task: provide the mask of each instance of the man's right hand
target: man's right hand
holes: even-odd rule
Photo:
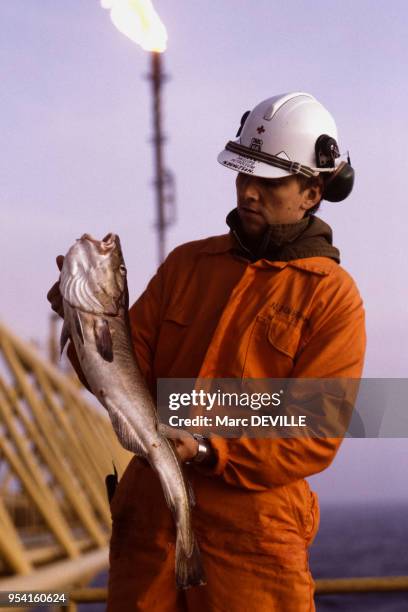
[[[63,302],[59,287],[60,284],[59,279],[50,289],[47,294],[47,298],[50,303],[52,310],[58,314],[62,318],[64,318]],[[63,265],[64,260],[64,256],[58,255],[56,258],[56,262],[59,270],[61,270]]]

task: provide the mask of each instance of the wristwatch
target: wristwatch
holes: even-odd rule
[[[203,436],[199,434],[193,434],[193,437],[197,440],[198,444],[198,450],[196,455],[192,458],[191,462],[200,464],[209,459],[212,455],[212,449],[208,439]]]

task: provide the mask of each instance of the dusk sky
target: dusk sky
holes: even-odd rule
[[[407,378],[408,365],[407,208],[406,197],[407,156],[405,139],[408,132],[406,59],[408,55],[407,28],[408,6],[405,1],[366,0],[260,1],[191,2],[155,0],[154,5],[167,28],[169,40],[163,63],[171,78],[163,90],[166,165],[176,176],[177,222],[169,231],[167,250],[187,241],[226,232],[225,215],[235,206],[234,173],[220,166],[215,159],[227,140],[235,135],[242,113],[270,95],[292,91],[309,91],[328,108],[337,121],[341,152],[349,150],[356,175],[355,191],[341,204],[323,203],[320,216],[333,227],[334,241],[342,253],[342,264],[355,278],[366,306],[368,342],[365,377]],[[152,123],[149,83],[143,78],[149,68],[149,54],[118,32],[98,0],[14,0],[0,3],[1,136],[3,144],[0,185],[2,320],[20,336],[45,344],[48,331],[47,290],[57,276],[54,256],[65,253],[74,240],[86,231],[100,238],[112,230],[120,235],[127,265],[130,296],[136,299],[157,266],[151,137]],[[363,500],[364,495],[375,499],[408,498],[408,487],[400,485],[408,470],[408,440],[346,440],[332,468],[312,480],[323,500]]]

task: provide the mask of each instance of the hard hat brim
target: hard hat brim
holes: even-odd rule
[[[293,174],[283,169],[275,167],[270,165],[230,151],[224,149],[217,157],[218,162],[225,167],[237,172],[259,177],[264,178],[281,178],[289,176]]]

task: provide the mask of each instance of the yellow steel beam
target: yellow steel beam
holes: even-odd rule
[[[2,496],[6,495],[9,485],[9,484],[13,477],[13,475],[9,470],[4,476],[0,489],[0,496]]]
[[[6,338],[13,346],[18,355],[26,364],[30,369],[37,363],[49,379],[55,388],[68,397],[72,396],[77,399],[81,396],[78,391],[78,385],[67,376],[62,374],[51,364],[39,357],[36,351],[32,346],[25,343],[13,333],[0,321],[0,338]],[[100,414],[101,418],[97,422],[97,428],[101,427],[103,431],[103,443],[110,439],[109,448],[113,442],[113,457],[121,475],[133,455],[121,447],[113,434],[113,430],[108,417],[104,418]],[[91,421],[91,432],[94,426],[94,414],[89,415],[89,406],[83,399],[80,403],[81,409],[88,417],[92,416]],[[106,456],[106,443],[102,447],[104,459]],[[108,460],[107,470],[111,469],[110,461]]]
[[[67,459],[77,483],[65,479],[61,482],[64,492],[91,535],[95,538],[96,544],[106,545],[106,536],[99,526],[96,520],[84,491],[91,492],[92,498],[100,513],[105,519],[105,523],[110,527],[110,515],[105,495],[98,494],[94,486],[95,478],[98,474],[93,473],[86,456],[81,452],[81,447],[77,443],[77,439],[81,437],[83,433],[80,428],[75,435],[64,417],[62,408],[58,408],[52,396],[51,388],[45,377],[39,372],[35,371],[43,390],[47,404],[57,420],[60,432],[65,434],[61,438],[65,443],[61,448],[61,453]]]
[[[55,545],[42,546],[41,548],[34,548],[26,551],[26,556],[33,565],[43,565],[49,562],[57,559],[63,557],[64,553],[60,546],[55,544]],[[94,543],[91,538],[87,537],[76,540],[75,541],[81,551],[84,551],[93,547]]]
[[[395,577],[379,577],[323,579],[316,580],[316,594],[322,595],[323,594],[369,592],[391,592],[408,591],[408,576],[397,576]],[[107,597],[107,588],[78,588],[68,591],[70,601],[77,603],[93,603],[106,601]]]
[[[60,432],[53,421],[51,414],[43,409],[40,401],[31,386],[26,379],[22,366],[21,366],[10,342],[5,338],[0,338],[0,343],[3,349],[4,354],[15,377],[23,391],[25,397],[29,404],[38,426],[46,443],[41,445],[41,449],[46,457],[46,462],[51,472],[55,475],[56,479],[71,501],[78,509],[78,504],[75,500],[76,492],[73,487],[73,483],[75,483],[75,475],[71,467],[59,447],[56,437],[61,438]],[[107,524],[111,521],[109,511],[105,500],[101,500],[100,508],[99,509]],[[101,543],[105,543],[105,539],[97,536]],[[96,530],[92,528],[94,536]],[[29,435],[33,435],[32,430]],[[87,521],[88,526],[91,523]]]
[[[31,572],[32,568],[31,564],[27,558],[19,536],[14,526],[4,505],[3,501],[0,496],[0,553],[6,562],[13,571],[20,574],[25,575]]]
[[[79,588],[69,591],[69,599],[77,603],[81,603],[102,602],[106,601],[107,597],[107,588],[95,588]]]
[[[97,440],[98,423],[103,419],[102,415],[97,414],[95,408],[88,405],[85,407],[90,414],[90,423],[83,420],[79,407],[84,400],[77,395],[76,398],[63,392],[62,397],[67,419],[71,428],[76,432],[77,444],[86,458],[86,464],[92,475],[88,473],[85,477],[90,488],[95,496],[103,498],[105,508],[105,493],[104,480],[109,462],[109,454],[106,449],[98,445]]]
[[[97,544],[103,547],[106,543],[106,534],[97,524],[95,517],[89,504],[84,494],[79,488],[74,486],[75,479],[68,480],[63,478],[63,484],[68,485],[68,489],[64,491],[72,506],[82,520]],[[36,445],[37,449],[49,468],[51,472],[55,469],[53,458],[45,442],[36,429],[34,424],[21,409],[16,398],[12,396],[11,391],[2,381],[0,376],[0,408],[5,408],[1,399],[1,392],[4,391],[7,395],[8,400],[13,403],[14,409],[21,421],[24,425],[31,439]],[[34,452],[25,453],[22,448],[22,455],[33,474],[36,478],[42,492],[47,498],[48,502],[58,514],[62,515],[59,507],[56,503],[43,479],[42,475],[38,473],[38,469],[33,460]],[[106,499],[101,501],[107,509]],[[24,446],[23,441],[19,439],[20,446]],[[7,422],[9,422],[9,414],[8,417]]]
[[[36,566],[43,566],[62,559],[65,555],[65,553],[61,546],[57,544],[53,544],[25,550],[21,548],[24,558],[28,561],[30,572]],[[94,546],[94,543],[91,538],[87,537],[75,541],[82,552],[86,552]],[[6,573],[7,565],[1,557],[1,544],[3,543],[0,539],[0,575]],[[5,529],[4,534],[1,530],[1,522],[0,525],[0,538],[2,534],[8,539],[9,532]],[[22,546],[20,541],[18,538],[18,546]],[[16,537],[19,538],[19,536],[16,531]],[[15,528],[11,523],[13,529]]]
[[[408,576],[396,576],[392,577],[371,577],[324,579],[320,579],[316,580],[316,594],[320,595],[329,594],[352,593],[385,592],[408,591]]]
[[[110,468],[110,463],[107,445],[101,439],[100,432],[104,422],[108,421],[107,415],[97,414],[96,410],[91,410],[88,404],[85,405],[84,401],[72,402],[72,397],[64,393],[64,401],[71,407],[70,414],[72,421],[79,425],[84,434],[81,438],[81,443],[88,451],[91,461],[98,472],[102,483],[107,472]]]
[[[30,370],[35,364],[39,365],[58,388],[63,388],[73,392],[74,393],[78,391],[77,387],[69,378],[62,374],[52,365],[40,357],[35,349],[30,345],[22,341],[19,337],[14,334],[0,321],[0,339],[5,338],[8,342],[12,344],[19,357],[26,365]]]
[[[52,473],[57,477],[59,472],[56,471],[56,466],[55,457],[50,450],[44,436],[40,434],[33,420],[29,418],[21,408],[17,396],[12,388],[8,387],[3,383],[0,376],[0,388],[2,388],[9,401],[13,406],[14,410],[26,429],[31,440],[35,443],[37,450],[40,454]],[[98,508],[105,519],[105,524],[110,525],[110,518],[107,507],[105,492],[98,489],[95,485],[95,477],[91,474],[86,473],[89,467],[87,462],[84,457],[81,466],[75,465],[75,475],[71,470],[70,475],[69,484],[72,489],[78,470],[86,474],[85,479],[85,489],[91,497],[93,502]],[[75,489],[73,489],[71,496],[75,504]],[[65,456],[61,450],[59,462]],[[66,478],[64,482],[68,482]]]
[[[127,465],[134,455],[121,446],[115,434],[111,423],[108,417],[101,419],[96,422],[92,419],[92,414],[87,408],[86,404],[83,402],[78,405],[79,409],[83,414],[85,419],[89,424],[90,430],[92,430],[96,427],[98,434],[98,439],[101,450],[105,452],[105,456],[107,449],[117,465],[119,473],[122,474]],[[108,461],[107,469],[110,472],[112,468],[111,461]]]
[[[25,467],[11,446],[9,441],[0,436],[0,448],[9,464],[19,479],[48,525],[69,556],[73,558],[78,556],[80,552],[77,546],[73,540],[72,535],[66,522],[61,513],[55,511],[54,507],[48,504],[47,500],[39,490],[37,485],[28,473]]]
[[[80,581],[83,574],[91,571],[98,572],[108,567],[108,547],[83,554],[80,558],[56,562],[50,567],[38,568],[32,573],[25,576],[19,576],[0,578],[0,591],[21,591],[52,590],[57,589],[62,590]]]
[[[14,421],[11,409],[3,394],[4,385],[0,385],[0,415],[8,429],[11,439],[17,450],[22,461],[26,464],[28,473],[33,479],[33,484],[36,484],[39,492],[44,496],[44,503],[48,505],[56,515],[61,515],[60,518],[62,519],[61,511],[57,504],[48,487],[43,473],[34,458],[35,456],[31,451],[27,438],[19,432]],[[101,534],[100,544],[103,545],[106,543],[106,538]]]
[[[76,407],[82,400],[78,393],[68,400],[66,392],[55,389],[59,394],[59,398],[62,406],[58,407],[54,399],[51,383],[41,372],[38,372],[39,379],[42,385],[44,392],[46,401],[54,413],[66,435],[68,446],[72,449],[70,455],[78,467],[82,469],[83,475],[89,475],[88,483],[94,482],[96,477],[100,475],[103,482],[104,471],[101,468],[101,462],[107,461],[105,456],[101,456],[93,453],[90,444],[83,442],[84,436],[90,437],[91,442],[95,432],[84,429],[81,422],[73,416],[77,411]],[[93,412],[94,423],[103,419],[102,415],[98,415],[94,409],[88,406],[88,410]]]

